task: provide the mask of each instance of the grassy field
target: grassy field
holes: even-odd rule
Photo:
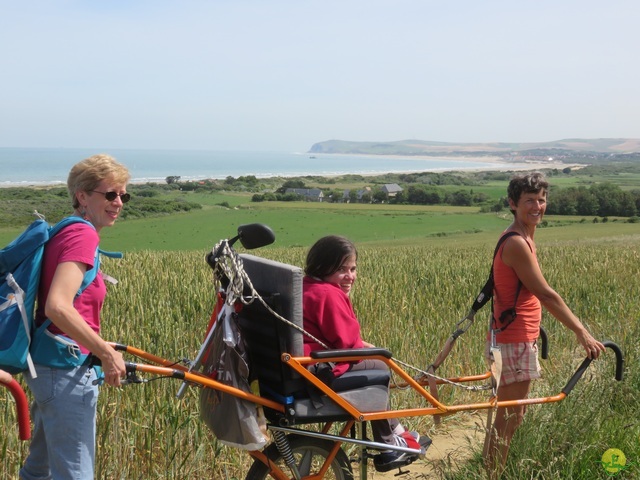
[[[272,248],[310,245],[320,236],[330,233],[346,235],[357,243],[375,246],[389,243],[409,245],[445,245],[492,244],[497,236],[511,221],[511,213],[479,213],[476,207],[339,204],[294,202],[257,203],[241,202],[237,196],[232,196],[238,202],[236,207],[229,208],[210,204],[200,210],[165,216],[121,221],[113,228],[104,229],[101,234],[103,249],[127,252],[146,250],[186,251],[210,249],[220,238],[229,238],[234,235],[239,225],[256,222],[268,224],[276,233],[276,241]],[[539,234],[540,242],[555,238],[564,239],[585,239],[640,234],[638,224],[624,223],[624,219],[611,219],[606,223],[593,224],[594,217],[547,216],[548,227],[544,231],[553,231],[551,235]],[[27,226],[0,227],[0,245],[6,245]],[[227,194],[216,199],[229,198]]]
[[[178,190],[166,185],[130,185],[135,198],[124,210],[140,218],[122,219],[116,229],[106,229],[103,234],[104,248],[123,251],[156,250],[176,250],[185,251],[208,248],[220,237],[232,235],[238,225],[258,221],[270,225],[277,234],[277,246],[309,245],[317,236],[329,232],[347,235],[359,243],[382,244],[389,241],[410,244],[464,243],[482,241],[492,242],[497,234],[510,220],[510,212],[504,211],[500,215],[478,214],[481,206],[465,207],[373,204],[346,204],[287,202],[251,202],[252,192],[273,192],[289,179],[275,177],[261,180],[253,186],[224,184],[217,187],[237,190]],[[465,191],[485,194],[488,198],[483,207],[492,206],[504,196],[510,174],[506,172],[424,172],[415,174],[388,174],[376,176],[346,175],[334,178],[314,177],[298,177],[307,187],[356,190],[381,184],[408,181],[420,185],[435,185],[443,192]],[[0,245],[5,245],[18,235],[33,218],[31,214],[35,208],[53,222],[68,212],[66,191],[63,187],[51,188],[9,188],[0,190]],[[556,189],[610,182],[626,190],[640,190],[640,166],[632,162],[607,165],[596,165],[572,171],[568,175],[553,169],[547,172],[551,187],[550,202]],[[159,214],[155,204],[144,209],[145,202],[152,200],[161,204],[198,204],[203,210],[192,210],[187,213]],[[575,218],[546,216],[551,226],[593,222],[595,217]],[[599,228],[593,235],[602,236],[605,229],[616,235],[634,231],[634,227],[617,225],[612,216],[605,228]],[[581,236],[582,227],[576,232],[569,228],[565,230],[567,238]],[[626,219],[619,218],[616,223],[623,223]]]
[[[213,293],[210,270],[202,258],[219,239],[234,236],[238,225],[256,222],[268,224],[276,233],[276,244],[252,253],[301,266],[308,247],[322,235],[333,233],[349,236],[360,247],[359,278],[352,298],[367,340],[390,349],[397,358],[422,368],[432,361],[486,278],[494,243],[511,219],[511,214],[479,214],[477,208],[291,203],[251,203],[247,194],[193,194],[188,199],[205,205],[201,210],[161,217],[123,221],[102,233],[102,248],[126,252],[123,261],[104,260],[104,270],[121,281],[110,291],[104,310],[104,336],[110,340],[128,343],[169,358],[194,358],[212,308]],[[604,361],[596,362],[567,399],[559,404],[532,407],[514,442],[505,479],[608,478],[599,460],[607,448],[621,448],[633,466],[617,478],[640,478],[640,343],[640,226],[616,219],[595,223],[592,218],[546,216],[549,225],[536,233],[541,265],[548,279],[598,338],[615,340],[626,353],[627,376],[621,385],[613,381],[613,357],[609,352]],[[197,392],[192,390],[182,401],[174,398],[179,384],[168,379],[120,389],[103,388],[99,408],[98,479],[123,479],[241,479],[248,468],[248,455],[220,445],[198,418]],[[543,364],[544,378],[535,385],[534,395],[558,394],[583,356],[573,336],[547,315],[543,320],[551,339],[551,359]],[[0,400],[0,427],[4,433],[0,441],[0,478],[15,478],[29,446],[17,440],[12,403]],[[442,374],[455,375],[481,372],[485,318],[480,318],[442,367]],[[439,465],[443,478],[482,479],[478,451],[471,461],[462,465]],[[441,392],[448,403],[479,401],[466,392],[452,389]],[[0,228],[0,245],[10,242],[25,226]],[[411,427],[426,432],[433,427],[430,418],[414,418],[407,421]],[[399,407],[410,407],[420,400],[399,392],[396,402]]]

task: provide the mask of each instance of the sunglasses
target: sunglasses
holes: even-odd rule
[[[104,192],[96,191],[90,191],[94,193],[99,193],[105,196],[105,199],[110,202],[114,201],[119,196],[123,204],[129,202],[130,198],[131,200],[131,196],[129,193],[125,193],[119,194],[113,191]]]

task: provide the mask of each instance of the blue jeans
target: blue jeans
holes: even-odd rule
[[[86,365],[67,370],[51,368],[36,364],[37,379],[33,379],[29,373],[25,373],[24,377],[34,397],[31,412],[34,427],[29,454],[20,472],[20,479],[25,480],[89,480],[94,478],[95,444],[98,386],[93,384],[96,379],[95,371]]]

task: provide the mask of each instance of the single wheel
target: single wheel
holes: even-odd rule
[[[303,478],[317,473],[324,463],[335,443],[328,440],[296,435],[288,435],[288,437],[298,470]],[[339,449],[324,477],[325,480],[353,480],[353,474],[349,460],[343,449]],[[255,460],[244,480],[262,480],[270,478],[267,466],[259,460]],[[287,475],[291,473],[275,444],[273,443],[262,452]]]

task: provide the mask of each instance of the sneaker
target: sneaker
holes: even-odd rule
[[[406,431],[398,436],[401,441],[397,442],[399,446],[405,446],[409,448],[416,449],[422,449],[419,443],[420,437],[419,432],[410,431]]]
[[[430,447],[432,443],[432,439],[426,435],[421,435],[417,432],[413,431],[409,431],[411,432],[406,432],[418,443],[419,447],[425,451]],[[409,444],[409,442],[406,443]]]
[[[397,446],[405,447],[421,451],[419,455],[406,452],[392,451],[382,452],[374,457],[374,467],[379,472],[385,472],[411,464],[415,460],[424,452],[423,448],[419,442],[421,436],[416,432],[410,432],[406,431],[401,434],[395,436]]]
[[[382,452],[375,456],[373,461],[376,471],[381,472],[385,472],[408,465],[418,458],[418,455],[406,453],[407,452],[392,451],[387,452]]]

